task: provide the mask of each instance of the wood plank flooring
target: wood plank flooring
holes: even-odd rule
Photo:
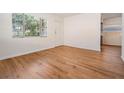
[[[124,78],[124,63],[121,59],[120,57],[121,55],[120,50],[121,52],[120,47],[108,46],[102,46],[102,52],[99,52],[88,50],[76,48],[65,46],[62,46],[58,47],[34,53],[12,58],[6,60],[0,61],[0,78],[3,79],[8,79],[6,78],[13,79],[38,79],[59,79],[57,78],[64,79],[107,79],[112,78],[112,79],[116,78],[121,79],[119,78]]]

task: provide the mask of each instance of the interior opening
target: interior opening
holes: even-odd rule
[[[107,52],[118,54],[121,56],[121,49],[122,35],[121,36],[122,32],[122,25],[121,27],[122,23],[122,14],[120,13],[102,13],[101,16],[101,51],[109,51]],[[107,50],[106,49],[107,46]]]

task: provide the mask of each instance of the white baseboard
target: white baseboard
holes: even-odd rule
[[[70,44],[66,44],[66,43],[63,45],[68,46],[78,48],[83,49],[96,51],[101,52],[101,48],[97,49],[93,48],[95,49],[91,48],[86,47],[88,48],[84,47],[78,46]]]
[[[24,55],[36,52],[46,50],[51,48],[55,48],[53,46],[51,47],[39,49],[35,49],[35,50],[22,53],[15,54],[2,57],[0,57],[0,60],[5,60],[6,59],[15,57]]]
[[[36,52],[49,49],[51,48],[58,47],[56,46],[53,46],[49,47],[40,49],[36,49],[32,51],[25,52],[11,55],[3,56],[5,57],[0,57],[0,60],[2,60],[15,57],[24,55]],[[69,46],[73,47],[80,48],[80,47],[69,45],[65,44],[61,44],[57,46],[59,46],[66,45],[64,46]],[[100,53],[100,50],[95,50],[95,48],[94,51],[99,51]],[[89,50],[93,50],[93,49],[89,49]],[[87,48],[82,48],[85,49]]]

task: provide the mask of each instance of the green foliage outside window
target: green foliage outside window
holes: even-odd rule
[[[46,23],[45,19],[37,19],[33,16],[22,13],[16,13],[12,14],[12,23],[13,27],[14,37],[21,37],[36,36],[44,36],[42,35],[45,30],[46,32],[47,25],[47,21]]]

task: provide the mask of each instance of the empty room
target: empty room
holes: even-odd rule
[[[123,30],[124,26],[124,14],[118,13],[0,13],[0,78],[3,79],[115,79],[115,78],[119,79],[124,78],[124,34]]]

